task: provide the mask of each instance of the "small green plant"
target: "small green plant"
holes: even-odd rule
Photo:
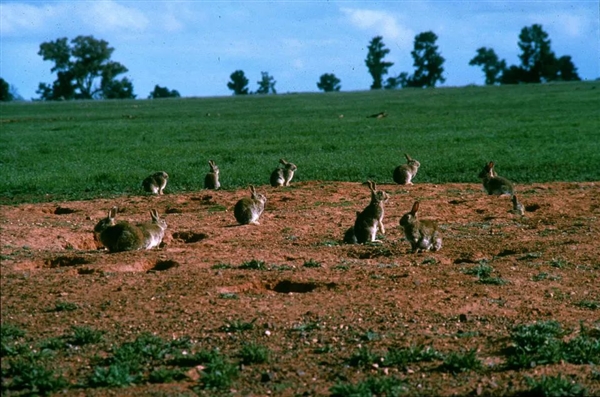
[[[40,349],[45,350],[45,349],[50,350],[60,350],[65,348],[66,346],[65,340],[62,338],[52,337],[41,341],[39,344]]]
[[[493,271],[493,267],[488,264],[487,261],[482,260],[477,266],[470,268],[462,270],[464,274],[477,276],[479,278],[486,278],[490,277],[490,276]]]
[[[549,364],[559,362],[562,356],[562,350],[561,341],[557,338],[562,337],[565,333],[558,322],[551,320],[552,321],[539,322],[529,325],[519,325],[513,328],[511,333],[512,345],[508,352],[507,363],[508,367],[513,368],[527,368],[542,364]]]
[[[376,341],[381,339],[381,336],[376,332],[369,329],[369,330],[364,333],[364,334],[360,336],[360,339],[367,342]]]
[[[25,332],[16,326],[8,323],[2,323],[0,329],[0,357],[17,355],[21,350],[27,348],[18,344],[17,340],[25,336]]]
[[[477,358],[475,349],[472,349],[466,352],[452,352],[446,355],[442,364],[440,368],[442,371],[449,372],[453,374],[457,374],[463,372],[472,371],[476,371],[481,370],[483,366],[481,361]]]
[[[219,329],[223,332],[231,333],[238,332],[242,332],[254,329],[254,322],[257,320],[255,319],[250,322],[246,322],[242,320],[235,320],[227,323],[223,326]]]
[[[408,385],[406,381],[393,377],[369,377],[362,381],[356,384],[344,383],[338,383],[330,388],[331,397],[367,397],[378,396],[395,397],[400,396],[408,391]]]
[[[88,383],[90,387],[119,387],[128,386],[139,381],[140,376],[137,374],[132,374],[132,370],[128,364],[120,362],[111,365],[107,368],[101,367],[96,367],[88,379]]]
[[[215,270],[219,270],[230,269],[234,267],[230,264],[226,263],[218,263],[216,264],[211,266],[211,269]]]
[[[321,263],[317,262],[312,259],[309,260],[304,262],[303,266],[309,268],[320,268],[322,267]]]
[[[592,310],[595,310],[600,309],[600,302],[593,300],[582,300],[574,304],[581,308]]]
[[[443,355],[432,347],[430,346],[416,345],[412,345],[407,348],[393,348],[389,349],[387,355],[385,356],[384,363],[387,366],[392,366],[400,368],[405,368],[408,364],[413,363],[426,361],[427,362],[443,359]]]
[[[349,366],[356,367],[368,367],[375,363],[379,362],[381,358],[380,356],[372,351],[366,347],[361,347],[351,355],[347,362]]]
[[[77,346],[81,346],[89,344],[94,344],[100,342],[103,338],[103,331],[96,330],[90,327],[86,326],[72,326],[72,334],[68,338],[68,342],[73,345]]]
[[[268,270],[266,263],[263,261],[252,259],[252,260],[242,263],[239,267],[239,269],[248,270]]]
[[[264,346],[253,343],[245,344],[241,349],[238,354],[240,358],[242,364],[248,365],[251,364],[260,364],[268,362],[270,354],[270,352],[268,348]]]
[[[209,362],[207,362],[203,371],[203,376],[199,379],[201,389],[216,390],[220,390],[227,389],[232,383],[238,372],[237,368],[225,358],[221,355],[214,355]]]
[[[545,272],[541,272],[532,277],[532,281],[538,282],[539,281],[545,280],[556,281],[561,280],[561,276],[557,275],[553,275]]]
[[[62,375],[56,375],[53,371],[48,369],[39,362],[39,360],[26,357],[28,358],[18,358],[10,361],[8,370],[3,369],[2,373],[3,381],[3,389],[14,390],[25,390],[34,395],[39,394],[48,394],[68,386],[68,383]],[[10,379],[7,383],[5,377]]]
[[[573,397],[582,397],[587,395],[587,390],[581,385],[559,375],[560,376],[543,376],[539,379],[535,379],[530,377],[525,378],[530,389],[521,395],[527,396],[546,397],[564,397],[568,396]]]
[[[207,363],[212,361],[214,357],[220,354],[218,350],[201,350],[191,354],[179,352],[176,353],[174,357],[167,363],[170,365],[176,366],[191,367]]]
[[[550,262],[550,266],[561,269],[566,268],[569,264],[567,260],[560,258],[553,258]]]
[[[220,299],[233,300],[238,300],[239,298],[237,294],[233,293],[220,293],[219,296]]]
[[[53,309],[50,310],[56,312],[69,311],[74,311],[78,309],[80,307],[76,304],[71,302],[61,301],[57,301]]]
[[[182,370],[175,368],[176,369],[171,369],[163,367],[158,368],[154,369],[150,373],[148,377],[148,381],[155,384],[170,383],[174,381],[180,380],[185,378],[185,375]]]

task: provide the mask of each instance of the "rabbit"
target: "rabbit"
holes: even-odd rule
[[[282,168],[278,166],[271,174],[270,179],[271,186],[275,187],[282,186],[289,186],[292,179],[297,168],[296,164],[290,163],[283,159],[278,160],[284,166]]]
[[[169,176],[166,172],[163,171],[152,174],[143,180],[142,184],[144,191],[154,194],[158,195],[162,195],[163,191],[167,184]]]
[[[419,251],[437,251],[441,249],[442,245],[442,238],[440,233],[437,228],[437,223],[432,220],[419,220],[417,214],[419,207],[419,203],[417,200],[413,205],[411,211],[403,215],[399,222],[405,233],[407,239],[411,244],[413,254]]]
[[[204,182],[204,189],[212,189],[216,190],[220,188],[219,175],[219,167],[215,164],[213,160],[208,161],[210,168],[210,172],[206,174]]]
[[[375,182],[369,180],[367,183],[371,192],[371,200],[368,206],[361,212],[357,212],[357,214],[354,226],[354,233],[357,243],[374,242],[379,242],[381,241],[376,239],[378,229],[383,234],[385,234],[385,229],[383,224],[384,210],[384,203],[388,201],[389,195],[383,191],[377,190]]]
[[[117,207],[113,207],[109,212],[107,217],[99,221],[94,228],[95,239],[100,241],[110,252],[117,252],[144,249],[150,249],[159,245],[162,241],[167,225],[165,221],[159,218],[158,212],[155,209],[151,210],[152,222],[134,225],[125,221],[116,222]]]
[[[267,199],[264,195],[256,192],[254,186],[250,185],[251,197],[244,197],[237,202],[234,208],[234,215],[237,221],[242,225],[251,224],[259,225],[258,220],[264,210]]]
[[[358,243],[354,229],[354,225],[347,229],[344,235],[343,242],[347,244],[356,244]],[[360,213],[360,211],[356,211],[356,216],[358,217]]]
[[[482,179],[483,186],[488,195],[503,195],[507,194],[512,196],[514,194],[514,190],[512,182],[504,178],[497,175],[493,168],[495,163],[491,161],[486,164],[478,176]]]
[[[511,212],[515,214],[523,216],[525,211],[525,209],[522,203],[518,201],[518,200],[517,196],[513,194],[512,198],[513,208]]]
[[[408,162],[399,166],[395,168],[393,175],[393,179],[396,183],[404,185],[413,185],[412,180],[416,175],[420,166],[419,160],[412,159],[409,155],[405,153],[405,156]]]

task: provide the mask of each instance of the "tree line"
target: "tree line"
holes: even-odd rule
[[[46,61],[54,62],[50,72],[56,72],[56,80],[51,84],[40,82],[36,93],[40,95],[39,100],[106,99],[134,99],[133,84],[127,77],[118,77],[129,70],[121,63],[110,60],[114,50],[105,40],[98,40],[91,36],[79,36],[69,42],[67,38],[41,43],[38,54]],[[469,61],[469,65],[481,67],[487,85],[515,84],[581,80],[569,55],[557,57],[551,48],[551,40],[540,24],[535,24],[521,30],[518,41],[520,65],[507,66],[506,61],[499,58],[492,48],[482,47],[476,50],[476,55]],[[382,36],[376,36],[369,42],[365,64],[372,78],[371,89],[392,89],[413,87],[418,88],[435,87],[437,83],[445,82],[443,65],[445,61],[436,44],[438,37],[434,32],[428,31],[415,35],[412,53],[414,73],[402,72],[395,76],[386,76],[394,63],[384,60],[391,51],[385,46]],[[251,92],[248,87],[249,81],[243,70],[235,70],[226,85],[235,95],[262,94],[276,94],[275,79],[267,72],[262,72],[256,92]],[[332,73],[323,73],[316,84],[318,89],[325,92],[341,91],[341,80]],[[0,101],[8,101],[18,98],[17,90],[0,77]],[[181,97],[178,91],[156,85],[147,98]]]

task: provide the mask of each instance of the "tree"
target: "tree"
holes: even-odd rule
[[[506,69],[506,64],[505,60],[500,60],[493,49],[484,47],[482,47],[477,50],[477,54],[474,58],[470,60],[469,65],[474,66],[481,66],[485,75],[485,85],[493,85],[501,83],[502,76]]]
[[[259,84],[259,88],[257,89],[256,94],[270,94],[268,93],[276,94],[275,86],[276,82],[272,76],[269,76],[268,72],[261,72],[261,80],[257,82]]]
[[[119,98],[135,98],[131,81],[126,78],[116,80],[117,76],[129,71],[124,65],[110,60],[114,48],[110,47],[106,41],[96,39],[92,36],[78,36],[69,43],[66,38],[62,38],[41,44],[38,54],[45,60],[54,62],[51,72],[57,72],[57,79],[52,85],[40,83],[37,91],[43,100],[74,99]]]
[[[7,101],[5,102],[11,101],[15,98],[11,92],[11,91],[9,83],[7,82],[2,78],[0,78],[0,101]]]
[[[249,80],[245,76],[244,72],[241,70],[237,70],[230,75],[231,81],[227,83],[227,87],[234,92],[234,95],[247,95],[249,92],[247,87]]]
[[[155,85],[154,90],[149,94],[148,99],[167,98],[169,97],[178,98],[180,97],[180,93],[178,91],[174,90],[170,90],[166,87],[160,87],[159,85]]]
[[[442,66],[445,60],[438,52],[438,46],[435,44],[438,38],[436,34],[431,31],[418,34],[415,38],[414,43],[414,48],[411,54],[414,60],[413,64],[416,68],[414,74],[407,78],[406,84],[410,87],[434,87],[438,81],[442,83],[446,80],[442,75],[444,68]]]
[[[317,87],[325,92],[340,91],[341,87],[341,80],[336,77],[335,74],[329,74],[327,73],[320,76],[320,80],[317,84]]]
[[[522,52],[519,56],[524,74],[525,82],[536,83],[552,80],[556,73],[556,58],[551,49],[551,42],[548,37],[548,34],[543,30],[541,25],[535,24],[530,27],[523,28],[520,32],[518,45]]]
[[[383,59],[391,50],[386,49],[381,36],[376,36],[369,42],[367,58],[365,59],[365,63],[373,79],[373,82],[370,88],[372,89],[381,89],[382,87],[383,76],[388,73],[388,69],[394,64],[391,62],[384,62]]]
[[[573,63],[570,56],[561,56],[557,61],[557,71],[556,80],[569,81],[580,81],[581,79],[577,73],[577,69]]]

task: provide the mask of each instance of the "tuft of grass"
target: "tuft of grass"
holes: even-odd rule
[[[445,372],[449,372],[453,374],[457,374],[462,372],[473,371],[477,371],[481,370],[483,366],[481,361],[477,358],[475,349],[472,349],[466,352],[452,352],[446,355],[440,369]]]
[[[223,390],[229,388],[233,381],[238,376],[238,368],[221,355],[214,355],[205,365],[202,376],[199,381],[199,388],[206,390]]]
[[[481,261],[478,265],[471,268],[464,269],[463,272],[464,274],[477,276],[479,278],[486,278],[490,277],[492,272],[493,272],[493,267],[488,264],[487,261]]]
[[[55,374],[53,370],[48,369],[37,360],[29,357],[23,358],[19,357],[10,361],[8,369],[2,371],[3,387],[9,390],[22,391],[26,391],[30,394],[35,395],[41,394],[43,395],[52,393],[68,386],[67,380],[61,375]]]
[[[103,331],[96,330],[90,327],[86,326],[73,326],[71,335],[67,337],[68,342],[73,345],[78,346],[83,346],[83,345],[99,343],[103,338]]]
[[[56,312],[68,311],[68,312],[77,310],[80,307],[76,304],[71,302],[61,301],[57,301],[53,309],[50,310]]]
[[[582,300],[580,301],[575,303],[576,306],[582,308],[591,310],[595,310],[600,309],[600,302],[593,300]]]
[[[566,268],[569,264],[570,263],[566,260],[562,258],[553,258],[550,262],[550,266],[561,269]]]
[[[211,269],[215,270],[219,270],[230,269],[234,267],[230,264],[226,263],[218,263],[216,264],[211,266]]]
[[[303,266],[309,268],[320,268],[322,267],[321,263],[317,262],[312,259],[309,260],[304,262]]]
[[[400,368],[405,368],[409,363],[424,362],[431,362],[431,361],[443,359],[443,355],[432,347],[430,346],[416,345],[412,345],[407,348],[395,348],[389,349],[387,355],[385,356],[384,363],[387,366],[392,366]]]
[[[12,324],[8,323],[2,323],[0,327],[0,357],[11,356],[17,355],[27,347],[18,343],[18,339],[22,338],[26,334],[23,330]]]
[[[361,367],[366,368],[371,366],[372,364],[377,363],[381,360],[381,356],[373,352],[367,347],[361,347],[352,354],[347,360],[348,365],[355,367]]]
[[[364,380],[355,384],[347,383],[338,383],[330,388],[330,397],[368,397],[377,396],[396,397],[405,394],[408,390],[408,383],[404,380],[393,377],[369,377]]]
[[[242,320],[236,320],[229,322],[227,322],[224,326],[220,327],[220,331],[229,333],[242,332],[254,329],[254,322],[257,320],[255,319],[250,322],[246,322]]]
[[[553,275],[545,272],[541,272],[532,277],[532,281],[538,282],[544,280],[556,281],[561,280],[561,276],[557,275]]]
[[[526,382],[530,388],[520,395],[524,396],[539,397],[583,397],[587,395],[587,390],[581,385],[575,382],[561,376],[545,376],[545,375],[538,379],[527,377]]]
[[[181,369],[175,368],[170,368],[161,367],[153,369],[150,373],[148,377],[148,381],[155,384],[170,383],[179,380],[185,379],[185,374]]]
[[[243,345],[238,354],[242,364],[248,365],[251,364],[260,364],[265,363],[269,361],[270,352],[268,348],[262,345],[251,343]]]
[[[140,374],[132,374],[132,370],[127,363],[119,362],[109,366],[108,368],[100,367],[95,367],[93,372],[88,379],[88,385],[91,387],[125,387],[138,382],[140,378]]]
[[[239,269],[248,270],[268,270],[268,268],[265,262],[260,260],[253,259],[251,260],[243,263],[238,267]]]

